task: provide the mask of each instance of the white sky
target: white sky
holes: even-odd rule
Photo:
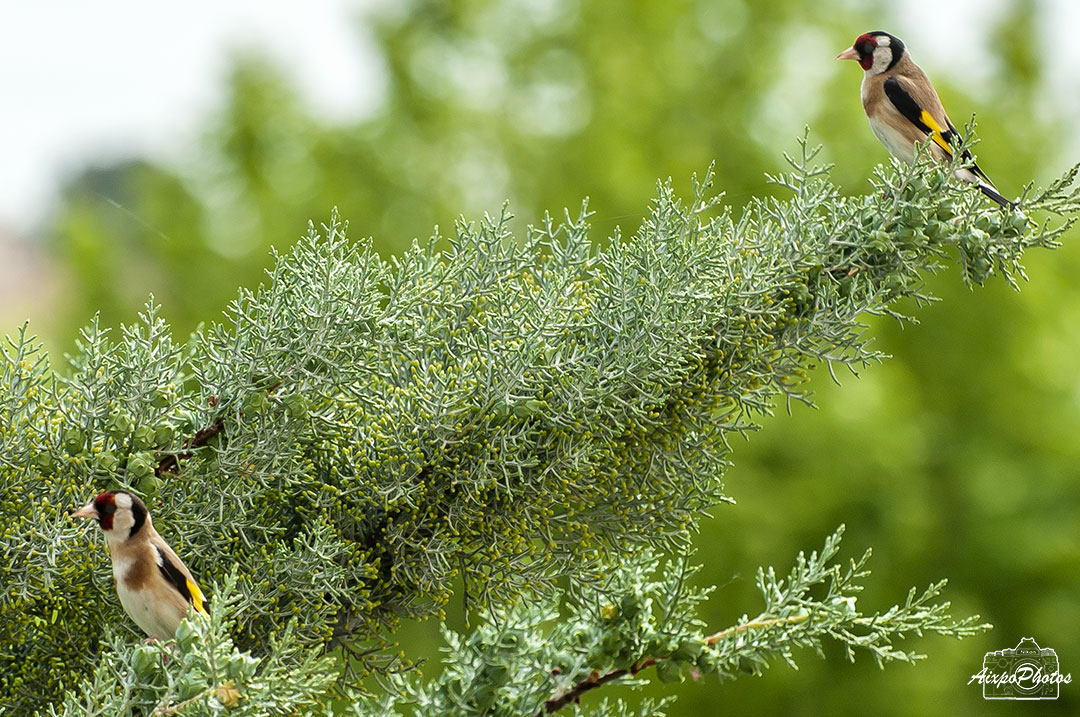
[[[62,178],[88,164],[141,155],[180,163],[184,158],[174,155],[194,143],[194,133],[218,102],[230,56],[239,48],[256,48],[290,69],[311,106],[328,116],[355,117],[379,101],[381,78],[372,49],[357,21],[358,8],[374,0],[321,0],[301,4],[293,0],[190,0],[176,5],[133,0],[82,2],[71,0],[0,1],[0,222],[26,232],[39,220]],[[914,54],[925,67],[978,83],[985,59],[979,52],[956,53],[956,41],[965,22],[987,26],[1007,0],[897,0],[890,17],[880,24],[904,38],[922,36]],[[1080,29],[1080,0],[1043,0],[1049,15],[1048,38],[1056,35],[1052,67],[1065,104],[1080,113],[1076,78],[1080,73],[1080,43],[1073,40]]]

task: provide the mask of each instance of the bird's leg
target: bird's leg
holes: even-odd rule
[[[149,645],[160,645],[165,644],[156,636],[149,636],[144,640],[144,644]],[[171,660],[171,654],[164,650],[161,652],[162,656],[162,665],[167,666]]]

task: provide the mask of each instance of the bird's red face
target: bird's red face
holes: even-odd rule
[[[853,49],[857,51],[859,55],[859,64],[864,70],[868,70],[872,66],[874,59],[874,52],[878,46],[877,37],[868,33],[864,33],[858,37],[853,45]]]
[[[874,52],[879,47],[878,36],[872,33],[864,33],[857,38],[852,47],[839,54],[835,59],[842,60],[852,60],[857,61],[864,70],[870,70],[875,61]]]
[[[111,531],[113,527],[113,519],[117,509],[116,496],[115,490],[99,494],[92,502],[72,513],[72,517],[79,517],[97,520],[104,531]]]

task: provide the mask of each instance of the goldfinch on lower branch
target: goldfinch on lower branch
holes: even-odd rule
[[[852,46],[838,55],[837,60],[856,60],[865,71],[861,86],[862,104],[874,134],[894,157],[909,163],[913,162],[917,146],[931,138],[930,150],[935,158],[946,163],[952,160],[954,144],[961,138],[949,119],[935,89],[923,70],[914,63],[902,41],[889,33],[877,31],[861,34]],[[977,185],[985,195],[1004,207],[1015,207],[1013,203],[1003,197],[986,175],[971,159],[971,155],[965,150],[962,155],[968,166],[954,172],[957,178]]]
[[[140,498],[125,490],[103,492],[85,506],[74,512],[72,516],[97,520],[104,533],[110,553],[117,592],[123,607],[139,627],[151,638],[171,639],[182,620],[188,616],[189,607],[205,615],[207,600],[184,564],[153,527],[147,508]]]

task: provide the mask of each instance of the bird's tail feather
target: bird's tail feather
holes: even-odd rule
[[[1003,208],[1016,209],[1017,205],[1000,194],[994,187],[983,181],[979,181],[978,185],[983,194],[997,203]]]

